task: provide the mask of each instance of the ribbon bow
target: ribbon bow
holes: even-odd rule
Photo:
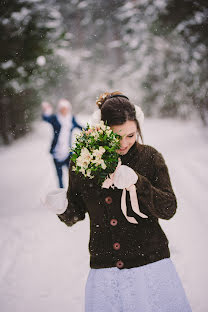
[[[135,176],[133,178],[135,181],[134,183],[127,187],[122,187],[118,185],[120,187],[117,187],[123,189],[121,199],[121,209],[128,222],[133,223],[138,223],[136,219],[133,217],[131,217],[127,216],[126,196],[126,190],[129,191],[130,195],[130,199],[132,208],[134,212],[138,215],[143,218],[148,218],[148,216],[147,216],[140,211],[139,206],[136,190],[135,183],[138,178],[135,172]],[[114,184],[114,180],[117,170],[121,165],[121,161],[119,157],[119,159],[118,164],[114,172],[107,178],[105,180],[102,185],[102,188],[110,188],[110,187],[114,188],[114,185],[117,186],[117,184]],[[136,180],[135,179],[136,176]]]

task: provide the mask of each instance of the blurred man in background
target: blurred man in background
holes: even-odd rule
[[[60,99],[58,103],[58,113],[53,115],[53,110],[51,105],[47,102],[42,102],[42,116],[43,120],[51,124],[53,128],[53,137],[51,145],[50,152],[52,155],[58,178],[59,185],[60,189],[64,187],[63,182],[63,166],[69,167],[70,160],[71,154],[69,150],[72,145],[72,132],[74,128],[82,129],[81,125],[78,124],[75,117],[72,113],[72,105],[68,100],[64,99]]]

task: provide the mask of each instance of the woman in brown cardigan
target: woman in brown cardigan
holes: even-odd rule
[[[69,184],[67,193],[68,205],[62,211],[56,212],[60,220],[70,226],[85,218],[85,213],[89,213],[90,221],[90,239],[89,243],[90,263],[90,268],[85,291],[85,312],[134,312],[190,312],[191,309],[179,277],[171,260],[168,245],[168,240],[158,222],[159,218],[168,220],[175,214],[177,205],[176,198],[171,183],[167,167],[162,154],[152,147],[139,142],[143,142],[141,130],[142,112],[138,106],[131,104],[126,96],[118,92],[102,94],[97,102],[100,111],[95,114],[108,124],[114,132],[121,135],[120,148],[117,152],[120,154],[121,166],[114,172],[113,188],[102,188],[92,180],[84,179],[72,171],[72,163],[69,172]]]

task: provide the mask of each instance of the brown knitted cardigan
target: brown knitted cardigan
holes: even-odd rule
[[[90,218],[90,239],[89,243],[90,261],[90,267],[98,269],[107,267],[130,268],[140,266],[170,257],[167,238],[160,226],[158,222],[158,218],[169,219],[175,214],[177,206],[176,198],[174,194],[169,176],[168,170],[163,157],[155,148],[135,142],[127,154],[120,157],[123,164],[131,167],[138,174],[138,179],[136,186],[140,211],[147,215],[149,218],[141,218],[132,210],[128,190],[127,193],[127,216],[133,216],[138,222],[138,224],[129,223],[123,214],[120,206],[122,190],[117,188],[103,189],[98,185],[94,179],[83,178],[83,176],[75,174],[72,170],[72,162],[69,171],[69,185],[67,193],[68,201],[68,206],[66,211],[62,214],[58,216],[60,220],[71,226],[80,220],[84,220],[86,211]]]

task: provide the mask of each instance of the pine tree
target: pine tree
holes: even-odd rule
[[[46,8],[46,4],[41,0],[37,1],[25,0],[20,1],[15,0],[9,1],[1,1],[0,8],[1,15],[0,18],[0,80],[1,85],[0,96],[0,133],[3,143],[8,144],[13,140],[25,134],[30,129],[30,121],[34,118],[35,107],[39,104],[41,91],[57,79],[57,75],[61,70],[60,65],[53,66],[56,58],[53,54],[54,48],[57,44],[57,41],[61,34],[57,31],[57,20],[54,10]]]
[[[175,72],[175,76],[168,85],[164,80],[164,85],[165,83],[170,96],[170,102],[174,103],[174,96],[177,107],[182,106],[192,109],[193,107],[198,111],[204,124],[207,124],[208,120],[208,103],[207,99],[208,91],[208,52],[207,48],[208,42],[208,5],[206,0],[198,0],[194,1],[188,0],[167,0],[164,8],[158,12],[157,17],[153,22],[151,28],[154,35],[159,36],[169,43],[169,52],[164,58],[164,63],[168,63],[174,65],[174,69],[169,67],[168,77],[173,76],[173,72]]]

